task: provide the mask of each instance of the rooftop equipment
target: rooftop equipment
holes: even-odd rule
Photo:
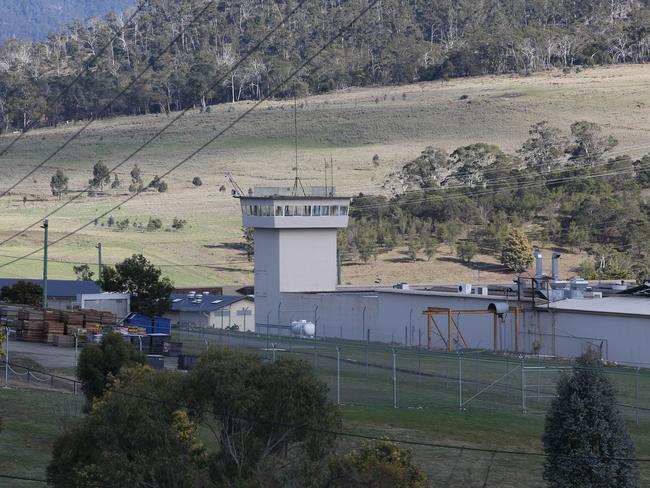
[[[535,277],[537,278],[541,278],[544,276],[543,269],[543,256],[540,250],[538,248],[534,253],[536,268]]]
[[[561,256],[561,254],[557,252],[554,252],[552,258],[552,277],[553,281],[558,281],[559,279],[559,260]]]

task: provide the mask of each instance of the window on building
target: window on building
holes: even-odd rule
[[[283,211],[283,207],[281,205],[277,205],[275,209],[275,215],[278,216],[282,216],[284,215]]]
[[[339,207],[335,205],[331,206],[330,207],[330,215],[333,216],[338,216],[339,214]]]
[[[293,206],[288,206],[288,205],[284,207],[284,215],[287,216],[293,216]]]
[[[340,209],[340,215],[343,216],[347,216],[348,214],[348,206],[341,206]]]

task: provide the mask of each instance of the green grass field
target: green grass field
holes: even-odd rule
[[[471,409],[463,412],[450,408],[414,409],[395,409],[386,407],[342,406],[343,432],[378,437],[385,437],[421,443],[513,451],[540,452],[543,417]],[[0,474],[11,475],[43,479],[54,440],[81,415],[82,397],[66,394],[15,389],[0,391],[0,413],[3,422],[0,434]],[[495,454],[494,459],[490,453],[436,447],[404,445],[413,450],[415,458],[436,486],[455,487],[489,486],[497,488],[544,487],[541,477],[542,458],[509,454]],[[648,458],[650,454],[650,426],[629,424],[628,427],[634,439],[639,457]],[[39,486],[39,483],[0,479],[0,487],[15,488]],[[359,444],[359,438],[340,436],[341,451]],[[643,485],[650,482],[650,467],[643,463],[642,467]],[[490,471],[487,484],[483,486],[489,466]]]
[[[324,184],[324,160],[334,160],[334,181],[340,193],[378,192],[386,175],[417,155],[429,144],[451,151],[464,144],[486,141],[513,152],[526,138],[529,126],[544,119],[568,132],[570,123],[582,119],[597,122],[621,141],[618,150],[637,156],[649,152],[650,66],[621,66],[592,69],[566,75],[556,72],[540,73],[528,77],[494,76],[371,89],[353,89],[302,99],[298,115],[300,168],[304,184]],[[111,213],[117,219],[129,218],[146,224],[149,217],[161,217],[168,228],[175,217],[187,219],[189,227],[179,232],[140,232],[132,228],[121,232],[94,224],[50,249],[52,260],[96,262],[94,243],[103,242],[106,262],[113,263],[133,253],[142,251],[180,286],[250,283],[252,266],[232,245],[241,240],[239,205],[230,195],[224,172],[231,171],[244,189],[257,185],[291,185],[294,162],[292,103],[274,101],[263,104],[233,129],[166,178],[170,189],[166,194],[145,193]],[[0,241],[25,228],[61,203],[50,195],[49,179],[58,167],[69,173],[71,190],[83,188],[91,176],[92,166],[101,159],[112,169],[170,120],[163,114],[98,121],[0,202]],[[153,143],[118,170],[123,189],[92,198],[84,196],[50,218],[51,240],[56,240],[122,202],[134,162],[141,166],[146,180],[162,174],[252,106],[250,102],[214,106],[209,113],[190,112]],[[343,266],[343,283],[360,284],[379,277],[385,281],[440,282],[452,274],[456,280],[474,280],[477,272],[450,258],[452,250],[442,247],[439,255],[429,262],[405,263],[397,251],[364,265]],[[81,123],[30,132],[0,160],[0,192],[7,188],[83,127]],[[0,263],[38,248],[43,237],[38,226],[0,247]],[[39,277],[42,266],[38,257],[0,269],[0,277]],[[52,262],[49,275],[54,278],[72,278],[72,265]],[[483,280],[508,281],[510,276],[482,272]],[[564,255],[567,272],[581,257]],[[16,136],[0,136],[0,151]],[[191,179],[200,175],[205,185],[193,189]],[[491,256],[477,256],[477,261],[494,262]],[[381,158],[376,168],[371,161],[375,153]],[[227,192],[218,191],[225,183]]]

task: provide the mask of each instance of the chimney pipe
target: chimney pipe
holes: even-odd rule
[[[534,253],[536,265],[536,269],[535,278],[539,278],[543,277],[543,257],[541,252],[538,248]]]
[[[552,278],[555,282],[559,280],[559,260],[561,256],[561,254],[556,252],[553,254],[552,261]]]

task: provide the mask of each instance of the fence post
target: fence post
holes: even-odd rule
[[[77,382],[75,381],[73,381],[73,393],[76,397],[77,393]]]
[[[522,409],[522,413],[526,415],[526,404],[525,381],[526,381],[525,374],[525,358],[522,354],[521,359],[521,387]]]
[[[634,381],[634,409],[636,412],[636,425],[639,425],[639,368],[637,365]]]
[[[340,347],[336,346],[337,360],[337,405],[341,405],[340,396]]]
[[[313,358],[314,364],[314,370],[316,370],[318,365],[317,357],[318,359],[317,350],[317,341],[316,326],[314,329],[313,348],[313,352],[314,360]]]
[[[393,363],[393,404],[394,408],[397,408],[397,371],[396,366],[397,358],[396,349],[394,348],[392,349]]]
[[[418,383],[421,382],[421,351],[419,347],[418,347],[417,351],[418,367],[418,374],[417,379],[418,377]]]
[[[459,375],[458,373],[459,381],[459,409],[463,410],[462,409],[462,359],[462,355],[459,351],[458,355],[459,361]]]
[[[368,351],[370,336],[370,332],[369,328],[366,332],[365,356],[365,373],[367,377],[368,375],[368,367],[369,369],[368,362]]]

